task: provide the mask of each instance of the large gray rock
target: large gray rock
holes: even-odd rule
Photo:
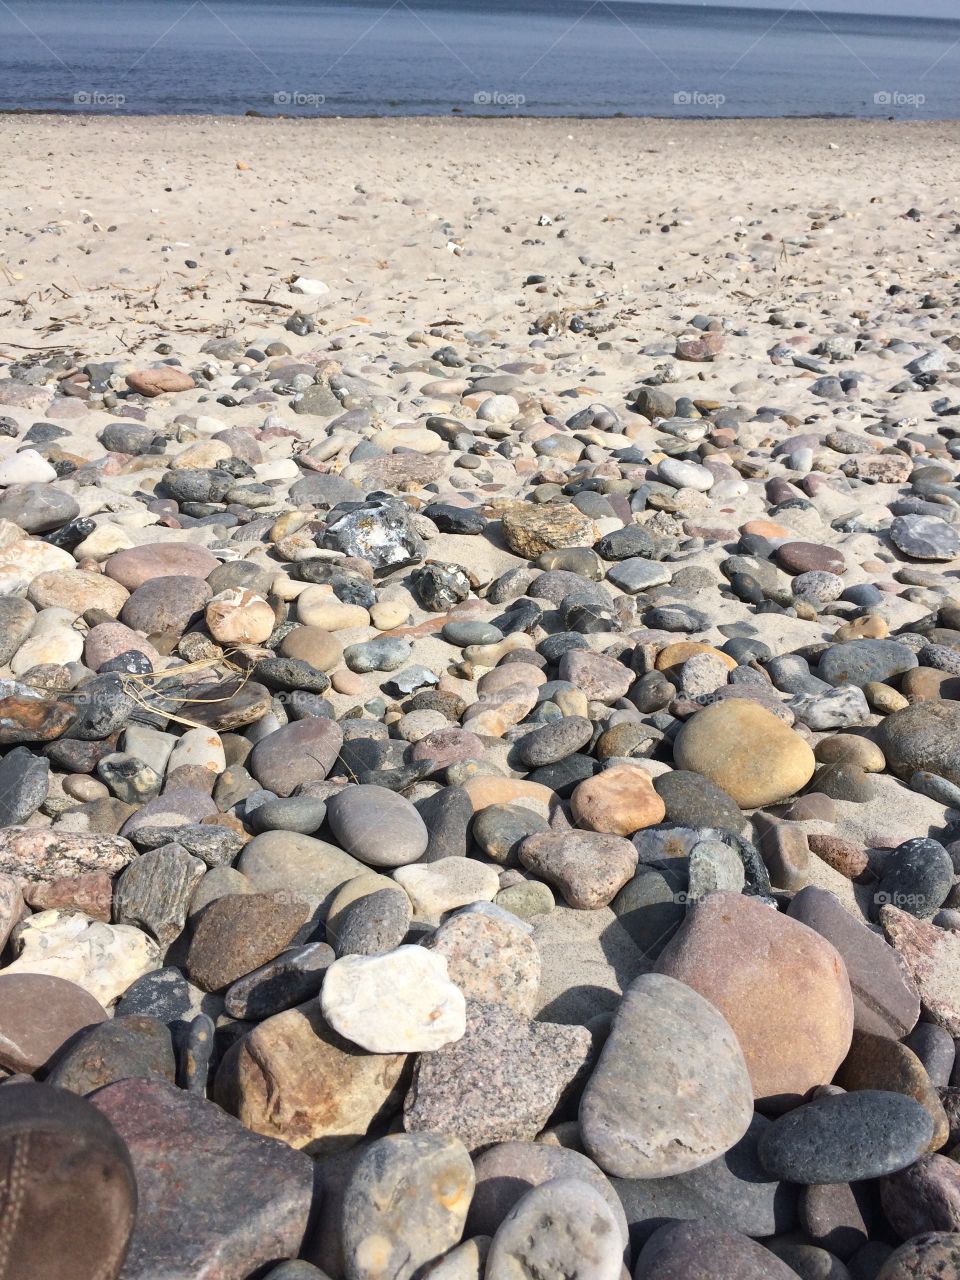
[[[183,930],[193,893],[206,871],[205,862],[189,854],[178,844],[169,844],[143,854],[126,868],[118,880],[115,891],[114,917],[117,923],[134,925],[146,929],[164,948],[173,942]]]
[[[582,1276],[595,1280],[620,1280],[623,1263],[622,1242],[617,1220],[603,1196],[590,1184],[574,1178],[558,1178],[538,1186],[524,1195],[503,1221],[492,1241],[486,1267],[485,1280],[521,1280],[525,1277],[535,1277],[539,1280],[568,1280]]]

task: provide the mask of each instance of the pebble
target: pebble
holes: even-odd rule
[[[327,819],[334,837],[346,851],[363,863],[375,867],[395,867],[417,862],[426,851],[428,840],[427,828],[413,804],[403,796],[377,785],[347,786],[327,801]]]
[[[614,1214],[601,1194],[588,1183],[575,1178],[556,1178],[527,1192],[507,1215],[492,1240],[485,1270],[485,1280],[508,1280],[525,1275],[542,1277],[546,1280],[558,1280],[584,1270],[596,1280],[618,1280],[622,1273],[622,1246]]]

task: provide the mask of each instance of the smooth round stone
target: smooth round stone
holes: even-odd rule
[[[500,629],[490,623],[475,621],[451,621],[444,625],[441,632],[442,639],[448,643],[463,648],[472,645],[498,644],[505,638]]]
[[[680,769],[702,774],[729,794],[742,809],[750,809],[784,801],[807,785],[814,773],[815,763],[813,752],[805,740],[768,710],[753,702],[732,700],[707,706],[684,723],[674,742],[674,761]]]
[[[814,605],[826,604],[838,600],[843,590],[843,580],[838,575],[821,571],[812,571],[796,575],[791,582],[791,589],[794,597]]]
[[[917,656],[912,649],[894,640],[867,640],[850,641],[840,645],[833,645],[821,655],[817,671],[819,677],[834,686],[850,684],[862,687],[869,683],[886,681],[917,666],[918,662]]]
[[[568,716],[534,731],[519,740],[516,746],[517,753],[524,764],[533,768],[561,761],[587,744],[593,736],[593,723],[584,717]]]
[[[634,1280],[796,1280],[797,1273],[768,1250],[748,1237],[714,1224],[700,1221],[672,1222],[661,1227],[650,1236],[640,1253]]]
[[[876,731],[876,740],[885,757],[891,771],[901,778],[909,778],[915,771],[928,771],[960,786],[960,703],[952,701],[917,702],[884,718]]]
[[[496,905],[525,921],[531,921],[554,910],[555,904],[553,895],[548,886],[539,881],[531,880],[517,883],[501,890],[494,899]]]
[[[845,572],[846,566],[842,555],[838,550],[824,545],[798,541],[785,543],[777,548],[776,558],[781,568],[786,572],[793,575],[816,571],[826,572],[840,576]]]
[[[584,1092],[579,1113],[580,1130],[586,1151],[606,1173],[623,1178],[659,1178],[687,1172],[721,1156],[745,1135],[753,1116],[753,1093],[747,1064],[732,1028],[714,1006],[682,982],[659,974],[644,974],[632,983],[618,1006],[610,1036]],[[708,1077],[709,1089],[700,1087]]]
[[[190,543],[171,542],[145,545],[117,552],[106,561],[104,572],[132,592],[153,578],[181,575],[205,579],[218,565],[216,558],[206,549]]]
[[[412,803],[403,796],[378,785],[351,785],[330,797],[327,803],[327,820],[336,840],[353,856],[368,865],[376,867],[397,867],[418,861],[426,850],[429,837],[426,825]]]
[[[337,760],[342,743],[342,730],[336,722],[328,719],[312,717],[281,727],[257,742],[247,760],[247,767],[254,778],[265,788],[282,797],[289,796],[302,783],[324,780]]]
[[[126,626],[149,635],[166,631],[180,636],[189,625],[199,619],[212,595],[211,588],[204,579],[180,574],[152,579],[136,589],[125,602],[120,612],[120,619]]]
[[[660,478],[678,489],[689,488],[706,493],[715,483],[715,476],[709,469],[698,464],[671,458],[667,458],[660,462],[657,469]]]
[[[946,899],[953,885],[954,871],[952,860],[944,847],[936,840],[919,837],[906,841],[891,852],[884,861],[879,882],[873,897],[875,919],[881,906],[888,903],[920,919],[932,919]]]
[[[221,990],[275,957],[289,944],[308,917],[309,911],[304,902],[288,893],[230,894],[213,901],[196,921],[184,967],[191,980],[207,992]]]
[[[162,1021],[144,1015],[129,1015],[115,1018],[82,1032],[59,1057],[53,1069],[46,1077],[48,1084],[83,1096],[121,1079],[141,1078],[166,1080],[175,1084],[176,1066],[171,1032]]]
[[[445,769],[454,764],[469,760],[481,760],[485,753],[484,743],[476,734],[452,725],[447,720],[446,727],[436,728],[419,739],[413,746],[408,756],[412,762],[423,761],[433,761],[437,770]],[[438,711],[433,714],[443,714]]]
[[[350,879],[338,890],[330,904],[326,922],[326,937],[339,955],[371,955],[391,951],[400,945],[409,930],[412,913],[411,903],[404,890],[391,879],[373,872],[365,872]]]
[[[742,811],[729,794],[703,775],[679,769],[654,777],[653,786],[664,802],[667,821],[689,827],[707,827],[738,831],[742,830],[744,821]]]
[[[569,906],[588,911],[607,905],[635,872],[637,864],[637,851],[629,841],[617,836],[585,831],[571,831],[563,834],[546,833],[529,835],[522,843],[519,855],[521,863],[560,891]]]
[[[632,594],[669,583],[671,579],[671,574],[664,564],[637,556],[621,560],[609,569],[607,573],[608,580],[625,592]]]
[[[926,561],[949,561],[960,555],[960,535],[954,526],[935,516],[910,514],[898,516],[894,519],[889,530],[890,538],[899,551],[915,559]]]
[[[549,824],[531,809],[522,805],[492,804],[477,813],[472,823],[472,837],[483,853],[493,861],[501,864],[516,863],[521,842],[532,833],[549,831]]]
[[[84,988],[65,978],[37,973],[25,973],[17,975],[0,974],[0,1066],[8,1071],[30,1074],[42,1070],[54,1056],[86,1029],[105,1022],[108,1016],[104,1007]]]
[[[128,598],[127,590],[116,582],[96,572],[75,569],[71,571],[54,571],[41,574],[34,578],[27,592],[27,598],[38,610],[53,607],[65,608],[79,614],[89,609],[99,609],[116,617]]]
[[[753,898],[728,892],[713,892],[688,907],[687,918],[656,961],[656,970],[688,984],[717,1007],[736,1032],[750,1070],[755,1096],[764,1108],[778,1111],[797,1104],[813,1087],[830,1082],[849,1049],[853,1030],[853,1000],[845,967],[837,950],[816,932]]]
[[[326,972],[321,993],[321,1008],[325,1019],[337,1033],[371,1053],[415,1053],[432,1051],[462,1039],[466,1028],[466,1006],[463,993],[448,977],[446,959],[442,954],[416,946],[401,946],[389,953],[372,956],[347,955],[335,961]]]
[[[421,1133],[390,1135],[372,1142],[361,1152],[344,1193],[341,1219],[345,1273],[353,1280],[400,1280],[420,1274],[460,1241],[475,1183],[474,1170],[467,1150],[456,1138]]]
[[[0,519],[11,521],[29,534],[37,534],[60,528],[80,515],[80,507],[74,497],[47,484],[27,483],[7,490],[0,500]]]
[[[298,1005],[318,995],[326,971],[334,959],[333,949],[325,943],[311,943],[304,946],[290,948],[282,952],[274,959],[243,977],[229,987],[224,995],[224,1007],[227,1014],[232,1017],[257,1021]]]
[[[315,669],[326,672],[333,671],[342,660],[342,646],[328,631],[312,626],[300,626],[294,628],[285,635],[278,646],[278,653],[283,656],[307,663]]]
[[[257,831],[277,830],[298,832],[309,835],[317,831],[322,824],[326,815],[326,804],[323,799],[307,795],[301,795],[268,801],[253,810],[252,822]]]
[[[883,1176],[907,1167],[926,1151],[933,1136],[934,1124],[928,1112],[914,1099],[898,1093],[876,1090],[861,1091],[819,1098],[801,1106],[776,1120],[764,1134],[758,1149],[762,1165],[775,1176],[800,1184],[844,1183]]]
[[[880,1186],[881,1201],[887,1220],[899,1236],[906,1239],[930,1231],[960,1232],[960,1165],[943,1155],[923,1155],[915,1164],[885,1179]]]
[[[480,901],[492,901],[499,889],[499,874],[497,869],[474,860],[455,856],[440,859],[428,864],[400,866],[393,873],[393,878],[406,891],[418,920],[439,924],[441,917],[448,911]]]
[[[665,815],[665,804],[655,789],[649,773],[637,765],[625,763],[610,765],[595,776],[579,783],[573,791],[570,802],[572,815],[577,825],[583,829],[621,836],[629,836],[642,829],[662,822]]]
[[[347,646],[344,651],[344,660],[350,671],[360,674],[376,671],[396,671],[408,661],[412,653],[412,647],[409,641],[402,638],[383,636],[372,640]]]
[[[562,1176],[534,1188],[523,1196],[505,1217],[492,1241],[485,1271],[485,1280],[515,1280],[534,1275],[540,1280],[563,1280],[583,1274],[593,1280],[620,1280],[623,1266],[623,1246],[616,1217],[603,1196],[588,1182]]]
[[[787,1264],[804,1280],[851,1280],[850,1273],[841,1261],[828,1251],[813,1245],[788,1241],[770,1241],[767,1246],[774,1255]]]

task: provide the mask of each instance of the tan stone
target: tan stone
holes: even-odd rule
[[[206,606],[205,617],[207,627],[214,639],[221,644],[261,644],[269,638],[276,624],[274,611],[267,601],[246,589],[229,588],[214,596]]]
[[[663,821],[666,811],[664,802],[655,790],[649,773],[638,766],[626,764],[613,766],[582,782],[575,789],[571,798],[571,808],[576,824],[582,829],[622,836],[630,836],[635,832]]]
[[[534,559],[545,551],[562,547],[589,547],[595,543],[599,535],[594,522],[571,503],[564,502],[545,504],[518,502],[502,513],[502,528],[504,539],[512,552],[527,559]]]

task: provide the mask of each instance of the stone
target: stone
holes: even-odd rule
[[[335,845],[303,834],[283,831],[267,831],[245,844],[236,868],[245,875],[258,892],[284,894],[302,900],[312,913],[324,915],[338,889],[354,877],[367,872],[367,868]]]
[[[421,561],[425,554],[425,545],[413,526],[409,511],[402,502],[394,500],[375,506],[367,506],[349,513],[328,526],[324,538],[324,545],[352,557],[367,561],[376,573],[386,573]]]
[[[674,742],[674,760],[678,768],[702,774],[725,791],[744,809],[756,808],[784,801],[803,788],[813,776],[815,763],[813,751],[801,736],[760,705],[746,701],[727,701],[705,707],[684,723]]]
[[[597,541],[598,531],[592,519],[580,511],[571,503],[538,504],[519,502],[502,512],[501,527],[504,540],[512,552],[531,561],[548,550],[567,547],[590,547]]]
[[[745,1135],[753,1116],[753,1093],[746,1061],[731,1027],[709,1002],[685,984],[653,972],[638,977],[627,990],[616,1012],[612,1030],[584,1093],[579,1112],[580,1131],[586,1151],[606,1173],[623,1178],[659,1178],[687,1172],[721,1156]]]
[[[563,654],[558,667],[558,678],[569,682],[584,692],[588,700],[610,703],[627,694],[633,682],[634,674],[617,659],[605,654],[598,654],[586,649],[575,649]]]
[[[264,643],[272,633],[276,624],[276,618],[272,607],[261,597],[246,589],[232,588],[220,592],[209,600],[205,608],[205,621],[211,636],[221,645],[255,645]]]
[[[763,1166],[773,1175],[801,1184],[845,1183],[883,1176],[911,1165],[929,1146],[934,1126],[928,1112],[915,1100],[899,1093],[876,1090],[860,1090],[856,1092],[817,1098],[776,1119],[764,1133],[758,1149]]]
[[[457,1139],[420,1133],[395,1134],[376,1140],[364,1150],[354,1169],[344,1195],[342,1213],[344,1257],[347,1274],[354,1280],[411,1280],[460,1241],[475,1184],[474,1170],[468,1152]]]
[[[758,1102],[764,1109],[779,1110],[796,1105],[810,1089],[829,1082],[849,1049],[853,1030],[853,1001],[844,963],[836,949],[813,930],[750,897],[716,891],[690,905],[683,924],[656,960],[655,970],[687,983],[718,1008],[733,1028],[745,1055]]]
[[[319,1158],[354,1146],[373,1128],[386,1125],[399,1109],[406,1086],[405,1071],[405,1054],[379,1055],[363,1053],[335,1033],[323,1020],[319,1002],[315,1000],[265,1019],[235,1043],[225,1052],[215,1079],[213,1098],[256,1133],[274,1138]]]
[[[584,1028],[529,1020],[502,1005],[468,1000],[466,1034],[458,1041],[417,1059],[413,1079],[404,1104],[404,1127],[407,1132],[432,1132],[458,1137],[469,1150],[495,1142],[531,1139],[545,1126],[568,1087],[587,1064],[591,1050],[591,1037]]]
[[[960,785],[960,749],[957,745],[960,728],[960,703],[952,701],[921,701],[885,717],[876,731],[876,738],[891,771],[900,777],[908,779],[918,770],[932,773]]]
[[[890,539],[903,554],[922,561],[950,561],[960,555],[960,536],[955,527],[939,517],[928,515],[908,514],[895,517],[889,529]]]
[[[404,890],[391,879],[373,872],[366,872],[350,879],[337,891],[330,905],[326,921],[326,936],[338,955],[373,955],[394,950],[402,942],[408,931],[412,915],[411,902]]]
[[[35,756],[26,747],[17,747],[5,755],[0,763],[0,828],[7,828],[24,823],[34,815],[47,797],[50,781],[49,761],[43,757]]]
[[[128,598],[127,590],[117,582],[99,573],[75,569],[71,571],[53,571],[38,575],[31,583],[27,593],[28,600],[40,610],[52,607],[66,608],[79,615],[89,609],[99,609],[114,616],[118,615]]]
[[[145,929],[164,947],[169,946],[182,932],[186,922],[187,911],[195,889],[206,869],[203,861],[190,855],[178,845],[172,844],[144,853],[126,868],[117,881],[114,911],[116,923],[135,925]]]
[[[346,851],[363,863],[375,867],[395,867],[417,862],[427,849],[428,829],[413,804],[402,795],[376,785],[347,786],[327,800],[327,820],[334,837]]]
[[[466,1025],[464,996],[447,975],[446,957],[416,946],[402,946],[391,952],[374,956],[347,956],[335,961],[326,974],[321,993],[321,1007],[325,1020],[337,1033],[372,1053],[415,1053],[436,1050],[463,1037]]]
[[[107,559],[104,569],[107,575],[132,592],[151,579],[172,576],[187,576],[204,579],[219,565],[217,559],[205,548],[193,544],[178,542],[160,542],[119,551]]]
[[[889,904],[880,907],[880,922],[887,940],[895,949],[918,990],[921,1003],[930,1020],[942,1026],[954,1036],[960,1035],[960,933],[942,929]]]
[[[795,1280],[797,1273],[768,1250],[744,1235],[710,1223],[695,1221],[671,1223],[660,1227],[648,1240],[639,1254],[636,1273],[637,1280]]]
[[[728,793],[701,774],[679,769],[654,777],[653,786],[665,804],[665,817],[670,822],[687,827],[710,827],[736,831],[743,830],[744,819],[739,807]]]
[[[119,1080],[134,1078],[166,1080],[175,1084],[176,1065],[171,1033],[165,1024],[148,1016],[129,1015],[115,1018],[82,1031],[58,1058],[46,1081],[53,1086],[83,1095],[89,1094]]]
[[[630,763],[610,766],[597,775],[578,784],[572,794],[570,802],[572,815],[577,825],[586,830],[620,836],[629,836],[639,830],[662,822],[666,813],[666,807],[662,798],[655,789],[649,772]]]
[[[106,924],[78,914],[47,910],[31,916],[22,926],[17,939],[19,957],[3,970],[3,975],[38,974],[64,978],[85,989],[105,1008],[112,1004],[138,977],[160,966],[160,954],[156,943],[140,930],[127,926]]]
[[[858,1030],[899,1040],[915,1026],[920,1013],[920,997],[917,987],[897,953],[882,937],[853,916],[834,895],[821,888],[810,886],[801,889],[791,900],[787,915],[808,926],[830,942],[843,958],[852,992],[854,1009],[854,1026]]]
[[[290,942],[309,916],[309,909],[304,902],[289,895],[257,893],[253,894],[231,894],[213,901],[196,921],[184,967],[191,980],[207,992],[221,990],[278,955]]]
[[[224,996],[224,1009],[233,1018],[257,1021],[293,1007],[318,994],[326,972],[334,960],[334,951],[325,943],[316,942],[284,950],[275,958],[239,979],[228,988]]]
[[[830,646],[821,656],[816,675],[832,685],[852,685],[860,687],[873,682],[885,682],[917,666],[917,655],[907,646],[890,639],[851,640],[843,644]]]
[[[608,905],[636,871],[638,859],[637,851],[631,843],[620,836],[586,831],[570,831],[562,834],[534,833],[523,840],[519,854],[521,864],[534,872],[560,891],[567,903],[574,908],[591,910]]]
[[[465,996],[487,1003],[503,1003],[518,1013],[531,1017],[535,1009],[540,980],[541,964],[538,950],[528,931],[502,910],[468,909],[449,916],[425,945],[445,959],[449,978]]]
[[[205,1275],[212,1280],[241,1280],[266,1263],[298,1254],[305,1234],[312,1195],[312,1167],[308,1158],[284,1145],[254,1135],[213,1104],[161,1081],[123,1080],[97,1092],[91,1101],[112,1123],[131,1154],[140,1201],[126,1267],[131,1276],[186,1280]]]
[[[408,894],[416,919],[438,925],[444,913],[475,902],[492,901],[499,888],[499,875],[496,868],[471,859],[456,857],[446,857],[429,864],[410,865],[398,868],[393,873],[393,878]]]
[[[113,876],[137,857],[135,847],[127,840],[119,836],[101,835],[94,836],[40,827],[14,826],[0,831],[0,871],[33,882],[47,882],[91,871],[103,871]]]
[[[849,1092],[865,1089],[883,1090],[902,1093],[913,1098],[927,1110],[934,1124],[931,1150],[942,1148],[948,1142],[950,1127],[946,1111],[921,1061],[907,1046],[888,1037],[855,1030],[851,1049],[835,1077],[835,1083]]]
[[[149,398],[154,398],[163,394],[180,392],[193,389],[196,385],[192,377],[182,369],[167,365],[160,365],[149,369],[136,371],[127,374],[125,380],[128,387],[137,393]]]
[[[282,797],[290,796],[301,784],[325,780],[337,760],[343,740],[342,729],[334,720],[312,717],[282,726],[257,742],[247,759],[247,767],[255,779],[265,788]]]
[[[33,1074],[46,1068],[53,1058],[80,1033],[107,1020],[107,1011],[89,992],[75,983],[60,977],[33,973],[11,974],[6,970],[0,972],[0,1066],[8,1071]]]
[[[960,1239],[956,1233],[933,1232],[918,1236],[904,1244],[890,1254],[876,1274],[875,1280],[948,1280],[960,1267]]]
[[[876,915],[883,904],[888,903],[922,920],[931,920],[943,904],[953,885],[954,877],[953,863],[945,848],[936,839],[916,838],[897,846],[884,860],[878,884],[873,898]]]
[[[202,616],[205,607],[212,595],[209,584],[201,577],[178,574],[152,578],[132,592],[122,605],[119,618],[126,626],[149,635],[166,632],[179,636]]]
[[[960,1166],[953,1160],[941,1155],[923,1155],[914,1164],[884,1179],[880,1186],[881,1203],[888,1222],[902,1239],[908,1239],[929,1232],[957,1232],[960,1228]]]
[[[485,1270],[485,1280],[515,1280],[527,1276],[552,1280],[589,1275],[592,1280],[620,1280],[623,1268],[623,1249],[615,1216],[603,1196],[589,1182],[560,1177],[529,1190],[506,1215],[491,1243]]]

